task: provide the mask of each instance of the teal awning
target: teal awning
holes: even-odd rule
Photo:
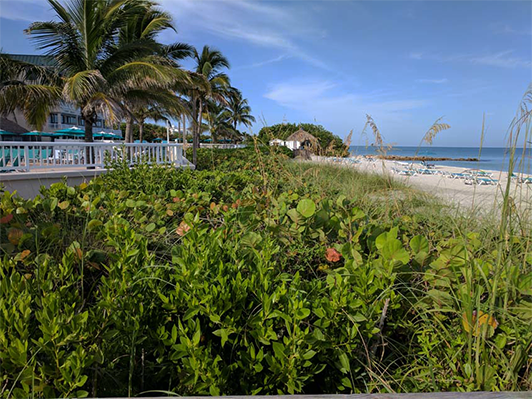
[[[55,133],[59,133],[75,135],[85,135],[85,131],[82,129],[76,127],[72,127],[67,129],[62,129],[55,132]]]
[[[54,133],[31,131],[33,132],[23,133],[22,136],[37,136],[52,137],[59,136]]]
[[[111,133],[95,133],[93,136],[93,137],[98,138],[104,138],[115,139],[120,137],[116,135]]]

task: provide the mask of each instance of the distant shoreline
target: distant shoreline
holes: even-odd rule
[[[477,158],[460,158],[442,157],[420,156],[410,156],[388,155],[376,155],[373,157],[380,159],[398,161],[419,161],[417,162],[424,161],[458,161],[473,162],[477,162],[480,160]]]

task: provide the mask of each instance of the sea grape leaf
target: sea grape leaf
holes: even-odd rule
[[[404,249],[400,240],[396,239],[391,239],[393,240],[388,240],[382,249],[382,253],[385,259],[392,261],[398,261],[404,264],[408,263],[410,258],[408,252]]]
[[[315,202],[309,199],[303,199],[298,203],[297,208],[297,210],[300,214],[306,218],[308,218],[314,215],[316,208]]]
[[[423,252],[428,254],[429,250],[429,244],[428,240],[424,237],[420,235],[417,235],[410,240],[410,246],[413,252],[416,254]]]

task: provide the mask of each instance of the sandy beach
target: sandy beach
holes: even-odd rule
[[[381,174],[387,174],[416,188],[438,196],[448,202],[463,207],[478,209],[490,212],[495,210],[500,206],[508,180],[508,172],[484,170],[497,183],[491,184],[482,184],[474,183],[472,179],[458,178],[452,178],[453,174],[464,174],[465,168],[438,165],[434,165],[434,174],[426,174],[416,173],[410,176],[401,174],[401,172],[409,170],[410,166],[415,170],[427,169],[419,163],[401,162],[377,159],[371,160],[363,157],[340,159],[321,157],[314,157],[312,161],[356,169],[362,171]],[[511,196],[521,209],[532,209],[532,183],[521,183],[514,177],[511,181]],[[518,175],[523,178],[531,177],[527,175]]]

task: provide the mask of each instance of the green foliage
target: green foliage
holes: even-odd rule
[[[151,142],[156,138],[162,138],[166,140],[167,131],[166,127],[155,124],[148,123],[144,123],[143,140]],[[139,128],[138,124],[133,124],[132,128],[133,132],[133,140],[139,140]],[[126,124],[121,122],[120,127],[122,132],[122,136],[125,137],[126,129]]]
[[[0,396],[5,397],[78,397],[133,396],[149,390],[170,391],[180,395],[226,395],[249,394],[506,390],[531,389],[531,319],[532,309],[530,237],[511,232],[503,248],[495,251],[478,232],[445,231],[429,234],[436,222],[414,217],[414,208],[370,207],[365,195],[398,193],[405,189],[380,177],[357,175],[356,180],[372,183],[361,196],[346,196],[340,183],[328,185],[317,176],[330,177],[328,169],[317,171],[315,177],[307,170],[283,165],[287,158],[267,147],[241,150],[199,150],[200,170],[194,171],[144,165],[133,168],[114,164],[114,171],[75,188],[57,182],[33,200],[23,200],[5,191],[0,198]],[[406,203],[426,204],[423,199],[409,199]],[[372,203],[385,201],[373,196]]]
[[[327,130],[322,126],[309,123],[291,124],[293,123],[283,123],[270,126],[264,127],[259,131],[258,137],[261,142],[265,144],[269,143],[269,141],[276,138],[279,139],[284,140],[301,128],[302,129],[311,134],[318,139],[320,146],[324,149],[329,148],[332,141],[332,146],[334,150],[343,150],[343,142],[341,138]]]
[[[265,164],[269,168],[279,163],[279,158],[286,159],[293,158],[293,152],[289,149],[285,147],[273,147],[261,146],[255,147],[251,145],[240,149],[210,149],[200,148],[197,153],[198,161],[197,159],[196,170],[226,170],[230,171],[241,170],[252,170],[257,171],[261,165]],[[191,159],[192,149],[188,148],[186,154],[187,159]],[[270,157],[271,153],[279,155],[276,157]]]

